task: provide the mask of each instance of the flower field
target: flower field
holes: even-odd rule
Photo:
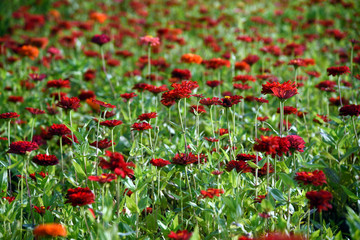
[[[75,1],[71,0],[5,0],[0,2],[0,185],[1,189],[0,222],[0,239],[174,239],[181,240],[216,239],[251,240],[360,239],[360,143],[359,139],[360,91],[360,2],[353,0],[280,0],[276,1],[134,0]]]

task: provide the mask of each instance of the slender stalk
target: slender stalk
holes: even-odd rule
[[[63,153],[62,138],[62,136],[58,136],[60,137],[60,146],[61,158],[61,162],[62,176],[64,173],[64,166]]]
[[[267,198],[270,199],[269,188],[269,168],[270,170],[269,156],[267,156],[267,190],[266,188],[267,192]]]
[[[111,90],[113,94],[114,98],[116,98],[116,94],[113,86],[111,81],[108,77],[108,76],[105,63],[103,48],[101,47],[100,46],[101,53],[102,63],[103,69],[106,79],[109,83]]]
[[[182,185],[181,187],[182,183],[181,185],[182,181],[182,172],[180,172],[180,187],[179,185],[180,189],[179,188],[180,192],[180,199],[181,215],[181,225],[182,225],[184,220],[183,209],[183,204],[182,189]]]
[[[86,209],[82,207],[80,211],[81,211],[82,214],[86,225],[87,231],[89,235],[91,240],[93,240],[93,237],[92,237],[90,229],[87,222],[86,213],[85,214]]]
[[[339,97],[341,108],[343,106],[341,94],[341,77],[339,74],[338,79],[338,83]]]
[[[181,114],[180,101],[181,101],[180,99],[177,103],[178,107],[178,112],[181,126],[184,138],[185,146],[185,153],[187,153],[187,147],[186,134],[182,118]]]
[[[283,116],[284,114],[283,103],[281,99],[279,105],[280,103],[280,126],[279,133],[280,137],[282,137],[283,125]]]
[[[144,164],[144,160],[143,147],[143,133],[141,130],[140,135],[140,142],[141,154],[141,158],[142,164]]]
[[[151,76],[151,45],[148,45],[148,76],[150,80],[151,80],[150,74]]]
[[[101,116],[102,118],[101,113],[101,109],[100,111],[100,115],[98,121],[97,127],[96,142],[96,155],[97,157],[95,171],[97,176],[98,172],[99,158],[98,159],[99,150],[98,146],[99,140],[100,130],[100,126]],[[106,116],[106,111],[105,114]]]
[[[234,160],[235,158],[235,154],[234,152],[232,139],[231,137],[229,119],[228,112],[228,108],[224,109],[226,110],[226,114],[227,124],[229,134],[230,146],[230,152],[232,153]]]
[[[114,138],[113,129],[114,129],[112,126],[111,131],[111,140],[113,144],[112,145],[112,152],[116,152],[114,150],[115,145],[114,147]]]
[[[35,222],[34,221],[33,211],[32,207],[31,196],[30,189],[28,183],[27,177],[28,173],[29,161],[29,156],[27,156],[25,160],[25,178],[27,190],[27,192],[29,200],[29,210],[31,214],[32,222],[33,226]]]
[[[139,234],[139,214],[137,211],[136,216],[136,237],[138,240]],[[135,201],[137,208],[138,206],[138,191],[136,191],[135,194]],[[146,213],[146,208],[145,211]]]
[[[289,188],[288,195],[287,210],[287,216],[288,226],[290,226],[290,202],[291,192],[291,188]]]
[[[354,130],[354,134],[356,138],[355,137],[356,141],[356,145],[360,146],[359,145],[359,139],[358,138],[356,126],[354,118],[356,117],[352,116],[351,116],[353,128]]]
[[[69,118],[71,130],[72,138],[73,143],[74,141],[74,134],[72,128],[72,116],[71,112],[72,112],[70,109],[69,114]]]
[[[31,134],[30,141],[34,140],[33,139],[33,134],[36,120],[36,116],[35,118],[34,116],[31,130]]]
[[[320,234],[321,240],[323,239],[323,220],[322,211],[320,211]]]
[[[116,189],[116,193],[117,207],[117,215],[119,218],[120,214],[120,177],[118,176],[116,180],[117,185]]]
[[[190,194],[191,199],[192,197],[192,193],[190,184],[188,175],[187,171],[187,169],[188,171],[187,166],[185,166],[185,173],[186,179],[188,186]]]
[[[310,215],[310,209],[309,209],[307,221],[307,239],[310,239],[310,217],[311,213]]]
[[[12,188],[11,183],[12,185],[11,176],[11,169],[6,170],[8,171],[8,193],[10,197],[12,194]],[[11,140],[10,138],[11,134],[10,135],[11,128],[11,124],[9,119],[8,121],[7,131],[8,133],[8,148],[10,148]],[[8,156],[8,163],[10,167],[11,165],[11,157],[8,153],[7,158]]]

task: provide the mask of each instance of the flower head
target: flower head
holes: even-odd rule
[[[7,152],[8,153],[18,154],[23,155],[35,150],[36,150],[39,148],[37,144],[35,142],[23,141],[18,141],[10,144],[9,149]]]
[[[294,82],[293,84],[289,79],[289,81],[283,83],[273,82],[274,83],[266,82],[268,83],[262,85],[262,94],[273,94],[282,100],[287,99],[297,94],[298,94],[297,89]]]
[[[49,129],[49,133],[52,135],[62,136],[63,135],[70,134],[71,132],[71,130],[64,124],[53,124]]]
[[[310,207],[311,209],[316,208],[321,212],[322,210],[327,211],[328,209],[332,209],[332,205],[328,202],[332,199],[332,195],[330,192],[323,190],[319,190],[321,191],[310,191],[306,193],[306,198],[309,199],[310,203]]]
[[[73,207],[78,206],[82,206],[94,203],[95,197],[95,196],[92,192],[88,187],[84,188],[78,187],[79,188],[72,189],[68,189],[66,196],[67,200],[65,203],[71,203]]]
[[[29,112],[34,115],[38,115],[46,113],[45,112],[45,111],[40,109],[28,107],[24,108]]]
[[[200,192],[202,196],[202,198],[211,198],[211,200],[215,196],[220,197],[218,196],[221,196],[219,195],[224,193],[224,190],[222,189],[209,188],[205,191],[206,190],[201,190]]]
[[[339,76],[345,74],[350,73],[350,71],[349,67],[345,66],[339,66],[337,67],[331,67],[327,68],[328,77],[329,76]]]
[[[136,130],[138,131],[142,131],[150,129],[152,129],[152,127],[149,123],[145,122],[140,122],[142,123],[134,123],[131,128],[132,128],[132,131]]]
[[[44,224],[41,224],[35,227],[33,231],[33,233],[36,238],[39,237],[56,237],[60,236],[61,237],[65,237],[67,236],[67,232],[65,227],[63,225],[56,223],[48,223]]]
[[[183,55],[182,54],[181,61],[182,62],[187,63],[191,63],[200,64],[202,62],[202,58],[198,55],[190,53],[188,53]]]
[[[176,233],[172,231],[170,233],[168,236],[170,239],[181,240],[189,240],[191,238],[192,234],[193,233],[191,233],[186,230],[178,230]]]
[[[131,176],[134,174],[134,170],[128,167],[134,167],[135,169],[135,164],[131,162],[125,162],[124,157],[123,155],[117,152],[114,152],[106,151],[106,156],[110,157],[110,161],[106,161],[105,159],[101,158],[99,166],[103,169],[108,169],[112,171],[117,175],[122,176],[120,177],[125,178],[127,176]]]
[[[104,184],[102,183],[107,183],[112,181],[116,179],[118,177],[114,174],[108,174],[104,173],[99,176],[90,176],[87,178],[91,181],[95,181]]]
[[[91,146],[101,149],[105,149],[111,147],[112,145],[116,145],[115,144],[113,141],[106,139],[104,139],[100,141],[95,141],[89,144]]]
[[[138,116],[138,120],[141,121],[147,121],[149,120],[157,117],[157,113],[156,112],[153,112],[149,113],[144,113]]]
[[[100,122],[100,125],[105,126],[110,128],[114,128],[116,126],[123,124],[123,122],[119,120],[107,120]]]
[[[159,158],[160,159],[154,159],[154,158],[150,161],[150,165],[151,164],[154,166],[159,167],[163,167],[170,164],[172,163],[170,161]]]
[[[360,105],[356,105],[352,104],[353,105],[346,105],[340,108],[339,113],[340,116],[357,116],[357,118],[360,114]]]
[[[39,154],[32,158],[32,161],[38,165],[43,166],[50,166],[58,164],[59,162],[58,158],[55,155]]]
[[[305,185],[322,186],[322,185],[327,183],[326,181],[326,177],[323,171],[316,170],[312,172],[300,172],[296,173],[295,180],[296,180],[300,183],[304,184]]]
[[[18,118],[20,115],[18,113],[14,112],[6,112],[8,113],[4,113],[0,114],[0,119],[5,119]]]
[[[149,45],[153,47],[156,46],[160,45],[160,41],[158,37],[153,37],[149,35],[147,35],[143,37],[140,37],[140,44],[145,45]]]
[[[72,98],[66,97],[62,97],[61,100],[55,105],[66,110],[77,110],[80,106],[80,99],[76,97],[70,97]]]
[[[91,38],[91,42],[96,44],[100,46],[101,46],[109,42],[110,41],[110,37],[105,34],[103,34],[97,35],[99,34],[95,35]]]

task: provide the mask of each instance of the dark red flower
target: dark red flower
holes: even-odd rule
[[[38,145],[36,143],[27,141],[18,141],[10,144],[9,149],[7,152],[8,153],[18,154],[23,155],[31,152],[38,149]]]
[[[100,141],[95,141],[89,144],[91,146],[101,149],[105,149],[111,147],[113,145],[115,145],[115,143],[108,139],[104,139]]]
[[[266,116],[264,117],[257,117],[257,120],[260,121],[265,121],[269,119],[270,118]]]
[[[232,160],[226,164],[225,170],[229,172],[233,170],[234,168],[239,174],[239,172],[243,173],[252,172],[252,168],[244,161],[240,161]]]
[[[218,196],[221,196],[219,195],[224,193],[224,190],[222,189],[209,188],[205,191],[206,190],[201,190],[200,192],[202,196],[203,200],[205,198],[210,198],[210,199],[214,198],[214,196],[220,197]]]
[[[36,115],[44,114],[45,112],[45,111],[40,109],[28,107],[24,108],[31,113],[31,114]]]
[[[346,105],[340,108],[339,113],[340,116],[356,116],[358,117],[360,113],[360,105],[356,105],[352,104],[353,105]]]
[[[174,78],[176,78],[182,80],[190,80],[191,78],[191,72],[187,69],[174,69],[171,73],[171,77]]]
[[[52,135],[62,136],[63,135],[70,134],[71,132],[71,130],[64,124],[53,124],[49,129],[49,133]]]
[[[345,74],[350,73],[350,71],[349,67],[345,66],[339,66],[337,67],[331,67],[327,68],[328,77],[329,76],[339,76]]]
[[[321,115],[317,114],[316,116],[317,117],[313,119],[313,122],[320,123],[320,124],[330,122],[330,120],[327,115]]]
[[[18,118],[20,115],[18,113],[14,112],[6,112],[8,113],[4,113],[0,114],[0,119],[5,119]]]
[[[128,100],[137,96],[136,94],[132,92],[133,93],[125,93],[120,95],[122,99],[123,98],[125,101],[129,101]]]
[[[92,192],[88,187],[84,188],[78,187],[79,188],[72,189],[68,189],[66,196],[67,200],[65,203],[71,203],[72,206],[82,206],[94,203],[95,197],[95,196]]]
[[[319,190],[321,191],[310,191],[306,193],[306,198],[309,199],[310,203],[310,207],[311,209],[316,208],[321,212],[322,210],[327,211],[328,209],[332,209],[332,205],[327,201],[330,201],[332,199],[332,195],[330,192],[323,190]]]
[[[154,159],[154,158],[150,161],[150,165],[151,164],[154,166],[159,167],[163,167],[170,164],[172,163],[170,161],[159,158],[160,159]]]
[[[228,108],[241,102],[241,98],[242,99],[244,98],[241,96],[236,95],[232,96],[226,96],[220,100],[222,101],[217,105],[220,105],[224,107],[227,107]]]
[[[255,96],[255,101],[259,103],[269,103],[269,101],[265,99],[261,98],[256,98]]]
[[[136,83],[132,89],[139,91],[137,92],[142,92],[146,90],[146,88],[150,85],[146,83]]]
[[[292,83],[289,79],[289,81],[283,83],[273,82],[274,83],[266,82],[268,83],[262,85],[263,88],[262,89],[261,93],[264,94],[273,94],[282,100],[287,99],[297,94],[298,94],[297,89],[295,86],[295,83]]]
[[[296,114],[297,110],[297,108],[290,106],[284,106],[284,113],[285,115]],[[277,108],[277,113],[280,113],[280,108]]]
[[[300,183],[301,183],[305,185],[322,186],[323,184],[327,184],[326,179],[326,177],[323,171],[316,170],[312,172],[300,172],[296,173],[295,180],[296,180]]]
[[[199,105],[192,105],[191,107],[190,105],[190,109],[189,112],[195,115],[196,114],[206,113],[206,111],[204,107],[205,106]]]
[[[100,46],[104,45],[104,44],[109,42],[110,41],[110,37],[104,34],[99,34],[101,35],[96,34],[98,35],[94,35],[91,39],[91,42],[96,44]]]
[[[31,79],[31,80],[36,81],[41,81],[46,78],[46,76],[48,75],[44,74],[30,73],[29,76]]]
[[[89,100],[91,101],[91,102],[95,104],[97,104],[105,108],[114,108],[117,106],[107,103],[108,102],[104,102],[93,98]]]
[[[304,152],[305,144],[305,142],[302,137],[301,137],[297,135],[288,135],[286,138],[290,144],[290,146],[288,147],[291,152],[297,151],[300,152]]]
[[[152,127],[149,123],[145,122],[140,122],[142,123],[134,123],[131,128],[132,128],[132,131],[136,130],[138,131],[142,131],[150,129],[152,129]]]
[[[70,97],[72,98],[66,97],[62,97],[61,100],[55,105],[66,110],[77,110],[80,106],[80,99],[76,97]]]
[[[252,87],[246,84],[233,84],[234,89],[243,90],[247,90],[252,88]]]
[[[218,128],[217,134],[218,132],[220,136],[224,135],[229,133],[228,129],[226,129],[220,128],[219,130]]]
[[[156,112],[152,112],[150,113],[144,113],[140,115],[139,115],[137,119],[140,121],[147,121],[149,120],[157,117],[157,113]]]
[[[217,139],[212,137],[208,138],[209,137],[204,137],[204,139],[210,142],[217,142],[220,140]]]
[[[181,240],[189,240],[191,238],[192,234],[193,233],[191,233],[186,230],[178,230],[176,233],[172,231],[170,233],[168,236],[170,239]]]
[[[236,160],[238,161],[242,161],[255,160],[256,162],[256,155],[246,154],[239,154],[236,156]],[[262,158],[258,156],[258,160],[259,162]]]
[[[43,216],[45,214],[46,210],[49,210],[50,208],[50,206],[46,207],[45,206],[37,207],[39,206],[34,206],[34,210],[38,213]]]
[[[267,154],[271,154],[274,159],[275,155],[281,156],[289,151],[290,144],[288,139],[286,137],[282,138],[277,136],[261,136],[261,138],[256,140],[257,143],[253,146],[255,151],[264,152]]]
[[[322,91],[329,92],[334,92],[336,91],[334,87],[335,87],[337,83],[334,81],[326,80],[321,82],[314,86],[317,88]]]
[[[171,85],[174,89],[163,93],[162,96],[161,103],[165,105],[166,106],[175,104],[176,102],[177,101],[183,98],[189,98],[192,90],[193,90],[199,86],[196,81],[184,81],[179,84],[180,83],[174,83]]]
[[[186,165],[194,163],[201,163],[206,162],[206,156],[202,154],[198,155],[190,152],[188,154],[184,153],[177,153],[172,160],[172,164],[181,165]]]
[[[199,101],[200,104],[204,105],[209,107],[213,105],[217,105],[221,102],[219,98],[215,97],[211,98],[204,98]]]
[[[103,169],[108,169],[112,171],[117,175],[122,176],[120,177],[125,178],[127,176],[131,177],[134,173],[134,170],[129,168],[130,167],[134,167],[135,169],[135,164],[131,162],[125,162],[123,155],[119,153],[115,152],[106,151],[106,155],[110,158],[109,162],[102,158],[100,158],[101,160],[99,166]]]
[[[119,125],[123,124],[123,122],[119,120],[107,120],[100,122],[100,125],[105,126],[111,128],[112,128]]]
[[[214,88],[222,84],[222,81],[216,80],[212,80],[214,81],[206,81],[206,85],[212,88]]]
[[[52,80],[48,81],[46,86],[48,87],[46,88],[70,88],[70,82],[69,80],[65,80],[60,79],[56,80]]]
[[[90,176],[87,178],[91,181],[95,181],[104,184],[102,183],[107,183],[112,181],[116,179],[118,177],[114,174],[108,174],[104,173],[99,176]]]
[[[218,58],[214,58],[209,60],[204,60],[203,59],[202,64],[206,66],[206,68],[211,69],[217,69],[224,66],[229,67],[230,67],[231,64],[230,61],[224,59]]]
[[[81,101],[88,100],[86,99],[94,98],[96,97],[94,92],[90,90],[82,90],[78,97]]]
[[[9,96],[8,99],[9,102],[17,103],[18,102],[23,102],[24,100],[25,99],[21,96]]]
[[[10,205],[15,199],[15,197],[12,197],[8,196],[6,197],[2,197],[2,198],[7,200]]]
[[[224,173],[223,171],[215,170],[210,173],[217,176],[220,175]]]
[[[154,94],[155,95],[160,94],[158,93],[164,92],[169,90],[166,85],[162,85],[157,87],[158,86],[148,85],[146,88],[146,90]]]
[[[245,62],[251,66],[260,60],[259,56],[255,55],[253,55],[249,54],[247,57],[242,60],[243,61]]]
[[[236,82],[241,81],[243,84],[247,82],[248,81],[255,82],[256,80],[256,78],[250,75],[238,75],[234,77],[233,76],[233,81]]]
[[[261,203],[262,201],[262,200],[266,199],[267,195],[259,195],[254,199],[254,203]]]
[[[50,166],[58,164],[59,162],[58,158],[55,155],[39,154],[32,158],[32,161],[38,165],[43,166]]]

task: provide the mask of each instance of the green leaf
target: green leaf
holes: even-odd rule
[[[260,167],[253,162],[252,161],[248,161],[247,164],[252,168],[257,169],[255,168],[260,169]]]
[[[200,240],[201,238],[200,239],[199,229],[198,225],[197,225],[194,230],[194,232],[193,232],[191,237],[190,240]]]
[[[78,174],[85,178],[86,178],[86,175],[84,171],[80,165],[74,160],[72,161],[74,162],[72,162],[76,172]]]
[[[329,153],[325,151],[323,151],[319,154],[325,157],[330,160],[337,162],[339,161],[333,156]]]
[[[132,213],[136,213],[140,214],[140,210],[136,204],[135,199],[135,194],[132,194],[131,197],[126,196],[126,205],[128,208]]]
[[[345,186],[341,185],[341,186],[344,191],[348,196],[349,197],[353,200],[359,200],[360,198],[353,193],[347,188]]]
[[[273,196],[276,201],[281,201],[279,202],[285,201],[286,201],[286,200],[283,195],[283,193],[279,190],[275,188],[270,190],[270,194]]]
[[[293,188],[295,187],[295,184],[292,178],[287,174],[283,173],[279,173],[278,175],[284,183]]]
[[[261,202],[261,207],[264,212],[269,212],[273,210],[274,208],[274,207],[271,202],[267,199],[263,199]]]

